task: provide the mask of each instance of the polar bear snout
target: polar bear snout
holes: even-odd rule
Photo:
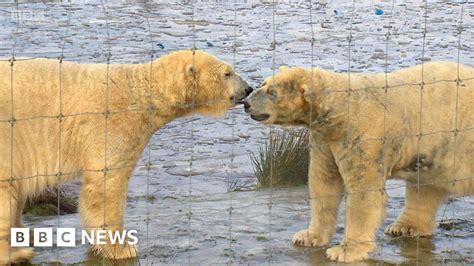
[[[244,104],[244,99],[250,95],[253,91],[253,89],[252,87],[247,85],[245,89],[244,89],[242,93],[237,92],[235,96],[234,94],[231,98],[231,101],[235,102],[237,104]]]
[[[244,91],[238,91],[234,93],[234,96],[233,94],[231,98],[230,96],[230,101],[235,103],[236,104],[243,104],[244,102],[245,97],[247,97],[249,93],[248,91],[251,90],[253,90],[252,87],[247,87],[249,88],[242,90]]]
[[[253,94],[249,96],[243,101],[245,112],[249,114],[252,119],[257,121],[262,122],[269,119],[270,118],[270,114],[269,114],[265,111],[266,109],[265,101],[261,101],[262,96],[260,92],[262,90],[258,90],[253,93]]]
[[[253,88],[242,78],[238,74],[234,74],[235,79],[231,80],[230,83],[233,93],[232,91],[231,101],[235,103],[236,104],[242,104],[244,99],[248,96],[253,92]]]
[[[247,85],[246,85],[241,93],[237,93],[240,95],[238,96],[233,96],[233,99],[237,99],[236,100],[235,102],[239,104],[243,104],[244,103],[244,99],[250,95],[253,91],[253,88],[251,86]]]
[[[245,89],[246,97],[250,95],[253,91],[254,89],[250,86],[249,86]]]

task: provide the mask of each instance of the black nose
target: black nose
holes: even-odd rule
[[[253,92],[253,88],[249,86],[249,87],[245,89],[245,92],[247,96],[251,94]]]
[[[244,107],[245,109],[249,109],[250,108],[250,104],[246,101],[244,101]]]

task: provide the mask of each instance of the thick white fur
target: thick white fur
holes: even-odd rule
[[[295,234],[292,241],[298,246],[323,246],[329,244],[334,232],[340,202],[346,194],[346,223],[344,239],[340,245],[327,249],[327,256],[332,260],[349,262],[367,259],[369,253],[375,249],[375,232],[383,218],[386,199],[385,182],[388,177],[402,178],[407,182],[406,204],[399,218],[386,229],[386,233],[398,236],[422,236],[431,235],[436,227],[436,210],[450,196],[472,195],[474,191],[474,107],[474,69],[468,66],[445,62],[435,62],[408,68],[387,74],[350,74],[351,94],[348,98],[348,75],[318,69],[284,68],[274,77],[267,78],[264,86],[247,97],[247,111],[258,120],[268,116],[263,122],[268,124],[305,125],[311,129],[311,156],[309,179],[312,213],[310,227]],[[388,85],[386,95],[384,89],[386,80]]]
[[[83,178],[79,209],[83,221],[87,229],[102,228],[122,231],[128,182],[135,165],[152,134],[169,121],[194,111],[214,115],[223,114],[233,103],[230,97],[243,98],[248,85],[233,70],[231,66],[208,54],[198,51],[194,54],[190,51],[178,51],[146,64],[82,64],[71,62],[62,62],[61,68],[58,60],[40,59],[19,60],[14,62],[0,62],[0,155],[0,264],[25,260],[34,255],[30,248],[9,248],[10,227],[22,227],[21,215],[26,198],[35,195],[46,187],[65,182],[77,177]],[[106,244],[92,247],[95,252],[114,259],[120,259],[136,257],[136,247]]]

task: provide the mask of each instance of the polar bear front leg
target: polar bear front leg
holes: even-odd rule
[[[20,228],[24,227],[24,225],[22,221],[22,216],[23,210],[25,206],[26,202],[26,195],[22,195],[24,196],[18,198],[17,203],[17,210],[15,218],[15,226]]]
[[[408,183],[406,190],[406,202],[402,213],[397,220],[386,228],[385,233],[397,236],[408,236],[412,237],[417,236],[428,236],[432,234],[436,227],[436,214],[438,207],[448,198],[448,192],[444,190],[431,185],[424,185],[417,188],[416,184],[412,184]]]
[[[108,170],[105,176],[103,172],[89,172],[84,174],[84,181],[81,192],[79,206],[79,210],[85,226],[87,230],[100,230],[102,229],[116,231],[123,231],[124,213],[129,180],[132,169],[127,170]],[[90,250],[96,255],[100,255],[110,259],[127,259],[137,257],[137,251],[136,246],[127,244],[123,245],[110,243],[109,238],[106,245],[93,245]]]
[[[23,262],[27,261],[33,257],[34,253],[33,249],[28,247],[10,247],[10,236],[11,238],[10,229],[12,227],[19,227],[22,225],[17,223],[17,219],[22,211],[19,202],[22,197],[19,192],[20,182],[15,181],[11,184],[4,179],[0,179],[0,202],[2,203],[0,206],[0,265]]]
[[[310,195],[311,213],[311,221],[309,227],[296,233],[293,237],[292,241],[295,245],[308,247],[315,246],[323,246],[329,243],[333,235],[337,218],[337,214],[343,192],[343,183],[340,175],[328,148],[317,145],[313,145],[310,156],[311,156],[308,177],[308,183]]]
[[[342,181],[334,180],[329,181],[327,177],[322,177],[315,174],[310,177],[309,183],[311,208],[311,221],[309,227],[296,233],[293,237],[293,242],[295,245],[308,247],[315,246],[324,246],[329,243],[333,235],[337,218],[337,213],[341,199],[342,191]]]
[[[329,248],[326,252],[327,257],[333,261],[346,262],[354,262],[364,260],[368,258],[370,252],[374,251],[376,247],[375,236],[376,229],[381,222],[382,216],[382,203],[383,197],[380,192],[364,192],[361,194],[348,194],[346,202],[346,215],[344,239],[339,245]]]
[[[376,249],[375,234],[378,226],[382,222],[385,204],[387,197],[384,189],[386,174],[382,175],[378,168],[378,165],[371,163],[371,158],[362,158],[340,163],[341,176],[343,176],[346,193],[346,202],[345,231],[343,241],[338,245],[328,249],[326,252],[327,257],[333,261],[346,262],[353,262],[368,259],[369,253]],[[365,162],[365,166],[360,164]]]

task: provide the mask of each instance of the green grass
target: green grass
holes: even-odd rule
[[[309,163],[309,134],[307,129],[293,129],[292,130],[278,131],[274,132],[266,143],[259,145],[259,149],[257,153],[251,153],[251,160],[257,180],[257,188],[280,187],[286,187],[307,184],[307,180]]]
[[[37,196],[35,197],[29,198],[26,202],[23,212],[33,215],[39,216],[43,216],[58,215],[58,192],[60,199],[59,206],[59,210],[60,214],[77,213],[77,200],[70,196],[66,195],[56,187],[53,188],[48,188]]]

